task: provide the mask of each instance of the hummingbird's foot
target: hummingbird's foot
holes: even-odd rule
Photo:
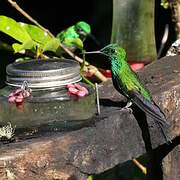
[[[133,111],[130,107],[132,104],[132,102],[131,101],[128,101],[125,107],[121,109],[124,110],[128,110],[132,115]]]
[[[130,102],[129,100],[124,108],[128,109],[132,104],[131,100]]]

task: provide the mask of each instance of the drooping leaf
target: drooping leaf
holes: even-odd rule
[[[48,33],[42,30],[42,29],[35,25],[23,23],[21,22],[19,22],[20,26],[26,30],[32,39],[40,44],[40,46],[42,46],[43,47],[46,43],[52,39]]]
[[[23,44],[15,43],[14,43],[13,42],[12,47],[14,51],[14,53],[16,53],[20,52],[21,46]],[[24,54],[25,54],[25,50],[22,51],[21,49],[21,53]]]
[[[54,38],[52,39],[46,43],[43,49],[43,52],[48,51],[54,52],[56,55],[61,56],[62,52],[62,50],[60,48],[60,40],[56,38]]]
[[[65,38],[64,41],[65,44],[71,46],[73,46],[80,49],[81,50],[83,50],[83,43],[81,39],[79,38],[69,39],[71,38]]]
[[[35,43],[33,40],[27,40],[26,42],[22,44],[16,43],[15,42],[12,46],[14,50],[15,54],[16,53],[20,52],[24,54],[25,52],[25,50],[30,50],[34,51],[35,49],[36,44]]]
[[[22,43],[24,43],[29,40],[31,40],[31,37],[30,36],[25,29],[21,27],[21,25],[11,18],[4,16],[0,16],[0,31],[10,36],[18,41]]]
[[[75,46],[81,50],[83,50],[83,43],[81,39],[80,38],[76,38],[72,40],[72,44],[76,45]]]

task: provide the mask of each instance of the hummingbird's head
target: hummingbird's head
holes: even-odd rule
[[[108,58],[111,62],[112,63],[118,63],[122,60],[125,60],[126,56],[126,53],[124,49],[122,48],[117,44],[110,44],[101,49],[97,51],[85,52],[85,54],[102,54],[108,57]]]
[[[85,40],[87,36],[90,37],[98,46],[100,44],[98,40],[97,42],[97,40],[93,34],[91,34],[91,29],[90,25],[83,21],[78,22],[75,26],[76,30],[80,37],[83,41]]]
[[[126,53],[124,49],[122,48],[117,44],[110,44],[106,46],[100,50],[100,54],[101,53],[107,56],[108,56],[108,57],[111,61],[115,59],[125,59],[126,55]]]
[[[81,36],[85,37],[90,34],[91,34],[91,30],[90,25],[83,21],[78,22],[75,26],[77,31],[77,33]]]

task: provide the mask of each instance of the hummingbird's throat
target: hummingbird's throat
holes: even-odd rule
[[[112,60],[112,56],[111,58],[109,58],[111,61],[111,69],[113,74],[116,75],[117,75],[120,70],[121,70],[122,66],[122,65],[121,61],[119,61],[114,58]]]

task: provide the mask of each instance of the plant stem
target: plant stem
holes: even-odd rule
[[[81,65],[80,72],[81,76],[84,81],[85,82],[90,85],[90,86],[94,88],[94,84],[83,75],[83,73],[85,65],[85,52],[84,54],[85,50],[82,49],[83,59],[83,61]]]
[[[132,160],[137,167],[146,175],[147,174],[147,170],[146,167],[145,167],[134,158]]]

